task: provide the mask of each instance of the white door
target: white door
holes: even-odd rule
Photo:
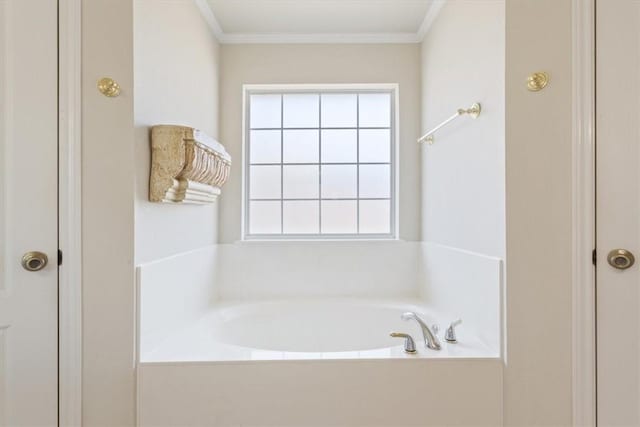
[[[0,0],[0,326],[0,426],[48,426],[57,424],[57,350],[57,142],[57,0]],[[23,256],[31,251],[40,251],[48,257],[48,264],[38,271],[27,271],[21,264]],[[37,254],[27,263],[28,267],[37,270],[41,261]]]
[[[598,426],[640,426],[640,184],[640,0],[597,0],[597,61],[597,136],[597,330],[597,374]],[[636,256],[635,264],[630,265],[628,253]]]

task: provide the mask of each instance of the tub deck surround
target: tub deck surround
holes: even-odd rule
[[[371,255],[376,250],[377,242],[325,242],[323,250],[309,251],[310,245],[291,242],[276,252],[271,244],[214,245],[147,264],[138,267],[139,308],[139,357],[141,362],[182,361],[216,361],[378,358],[405,358],[402,341],[389,337],[390,332],[409,332],[418,344],[419,354],[414,358],[492,358],[501,356],[500,305],[502,282],[500,260],[446,247],[416,243],[386,242],[380,247],[376,265],[370,267],[356,256],[348,263],[336,258],[334,251],[343,259],[352,251]],[[401,321],[401,314],[407,311],[417,312],[429,326],[436,323],[440,326],[440,341],[450,322],[462,317],[464,324],[457,329],[459,344],[443,344],[445,348],[440,352],[424,349],[422,332],[416,321]],[[276,260],[271,252],[291,254],[283,259],[295,265],[287,270],[287,263]],[[259,263],[259,252],[268,249],[264,262]],[[313,262],[306,259],[315,253]],[[416,267],[421,258],[422,270]],[[229,292],[234,284],[236,293]]]
[[[231,157],[226,151],[224,146],[211,137],[196,129],[184,126],[168,125],[158,125],[151,128],[151,169],[149,199],[153,202],[182,203],[202,204],[211,203],[221,194],[221,188],[229,176],[231,164]]]
[[[442,350],[436,351],[425,348],[422,333],[416,322],[405,322],[399,317],[403,312],[414,311],[429,324],[440,323],[443,332],[441,319],[451,317],[433,312],[417,299],[380,300],[368,300],[348,298],[316,298],[250,302],[246,301],[220,302],[210,309],[201,319],[174,332],[153,347],[140,347],[140,363],[185,362],[205,362],[322,360],[375,359],[490,359],[499,358],[499,352],[476,338],[473,330],[459,327],[458,344],[450,344],[442,340]],[[407,332],[416,340],[417,354],[404,353],[402,341],[389,337],[390,332]]]
[[[441,359],[408,361],[396,360],[343,360],[222,363],[144,363],[138,367],[138,418],[140,426],[259,426],[300,427],[337,426],[362,427],[498,426],[502,425],[503,365],[499,359]]]

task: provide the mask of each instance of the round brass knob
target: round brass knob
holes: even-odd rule
[[[549,75],[545,72],[535,72],[528,77],[527,82],[527,87],[529,91],[536,92],[543,90],[547,86],[549,82]]]
[[[109,97],[115,97],[119,96],[121,90],[119,84],[114,80],[110,78],[106,77],[99,80],[97,84],[98,89],[104,96]]]
[[[629,268],[634,265],[635,261],[634,255],[629,251],[625,249],[615,249],[610,251],[607,257],[609,264],[613,267],[617,269],[624,270]]]
[[[27,253],[23,256],[21,264],[25,270],[33,272],[41,270],[45,268],[48,262],[48,258],[46,254],[41,252],[33,251]]]

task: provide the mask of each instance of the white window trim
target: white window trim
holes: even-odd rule
[[[399,174],[400,169],[399,142],[400,138],[399,129],[400,106],[399,85],[391,83],[381,83],[377,84],[249,84],[243,85],[242,148],[242,179],[241,236],[243,241],[327,241],[398,240],[399,236],[399,217],[400,195],[399,187],[400,183]],[[248,234],[248,200],[247,187],[249,170],[248,165],[248,143],[249,125],[248,121],[249,109],[248,96],[253,93],[314,92],[362,92],[364,91],[390,91],[393,99],[392,114],[392,152],[391,163],[392,167],[391,210],[391,232],[387,234],[351,234],[347,235],[319,234],[293,234],[254,236]]]

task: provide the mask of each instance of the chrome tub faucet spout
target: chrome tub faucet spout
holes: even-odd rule
[[[416,321],[421,327],[425,344],[426,347],[433,350],[441,350],[441,345],[437,337],[421,318],[414,312],[406,312],[401,315],[402,320],[407,321],[412,319]]]

